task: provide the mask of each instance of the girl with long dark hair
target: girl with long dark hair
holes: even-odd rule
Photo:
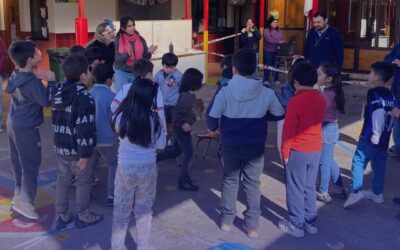
[[[335,65],[327,62],[321,64],[317,71],[318,73],[318,85],[321,87],[325,87],[322,93],[326,100],[327,104],[327,111],[323,123],[323,146],[321,151],[320,164],[320,175],[321,175],[319,187],[317,191],[317,199],[328,204],[331,200],[331,196],[328,193],[330,178],[338,189],[339,189],[335,196],[344,200],[347,196],[343,186],[342,177],[341,179],[340,170],[334,158],[334,151],[335,145],[338,141],[340,133],[338,123],[338,117],[339,113],[345,113],[345,98],[339,71]]]
[[[130,89],[127,96],[122,102],[114,114],[112,124],[119,138],[120,142],[118,153],[118,164],[115,182],[112,239],[111,237],[112,249],[124,249],[124,244],[132,206],[136,221],[136,239],[137,249],[148,249],[151,228],[152,212],[152,207],[154,203],[156,192],[157,173],[156,156],[156,149],[164,149],[166,142],[166,136],[158,115],[153,106],[157,93],[156,87],[150,79],[137,79]]]

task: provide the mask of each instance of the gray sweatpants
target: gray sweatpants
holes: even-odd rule
[[[316,221],[317,217],[316,198],[316,192],[315,187],[316,179],[319,167],[320,152],[306,153],[292,150],[287,164],[285,168],[286,170],[286,190],[287,206],[291,223],[296,226],[302,225],[306,221],[311,223]]]
[[[84,170],[80,170],[76,165],[78,161],[66,160],[58,157],[58,172],[56,188],[56,211],[58,215],[64,214],[69,211],[69,194],[72,176],[75,175],[76,181],[76,206],[78,215],[83,214],[90,206],[90,197],[92,178],[92,169],[90,163]]]
[[[20,201],[32,203],[35,199],[37,188],[37,182],[40,163],[41,165],[41,142],[39,130],[38,128],[32,128],[20,129],[14,130],[9,125],[7,129],[9,142],[11,163],[15,181],[15,186],[14,195],[20,195]]]

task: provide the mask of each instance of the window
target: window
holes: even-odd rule
[[[209,0],[209,32],[212,33],[225,32],[226,28],[227,20],[227,0]],[[203,32],[204,28],[203,27],[203,16],[204,0],[192,0],[192,11],[193,31],[199,32]]]
[[[361,8],[361,21],[359,37],[360,37],[360,47],[381,48],[390,48],[394,42],[395,4],[395,0],[369,0],[367,1],[362,1]]]

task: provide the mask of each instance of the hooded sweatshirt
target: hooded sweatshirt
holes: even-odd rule
[[[227,145],[256,144],[264,144],[267,136],[267,120],[279,120],[284,118],[284,110],[275,93],[272,89],[263,86],[262,81],[235,74],[229,82],[227,86],[223,87],[216,96],[214,103],[209,113],[208,120],[208,126],[211,131],[215,131],[218,127],[218,122],[221,118],[221,136],[222,144]]]
[[[9,128],[16,129],[20,129],[37,127],[43,123],[43,107],[49,106],[49,90],[42,84],[41,80],[37,78],[35,74],[31,72],[22,72],[15,70],[10,77],[4,90],[11,95],[11,100],[10,109],[8,115],[8,121],[7,121]],[[49,82],[49,86],[53,84],[53,82]]]
[[[57,155],[62,158],[68,160],[77,160],[80,158],[87,158],[91,157],[93,149],[96,144],[95,111],[95,104],[85,85],[81,83],[70,82],[66,81],[58,84],[52,94],[52,100],[51,104],[52,112],[52,124],[54,135],[54,142]]]

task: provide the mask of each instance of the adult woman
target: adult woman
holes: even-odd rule
[[[114,41],[115,37],[114,28],[109,24],[105,22],[101,23],[97,26],[96,31],[94,35],[94,39],[88,43],[87,47],[86,45],[87,50],[94,48],[98,48],[103,52],[106,64],[107,63],[113,65],[114,63],[115,50],[114,45]]]
[[[120,21],[120,29],[117,34],[114,41],[115,49],[115,89],[117,93],[121,89],[123,85],[128,83],[133,82],[134,78],[132,71],[132,67],[134,63],[138,60],[142,58],[150,59],[152,54],[157,48],[157,46],[152,45],[148,47],[144,38],[139,35],[135,28],[135,22],[132,17],[127,16],[123,16]]]
[[[241,30],[240,41],[240,48],[248,48],[253,49],[256,51],[257,57],[258,59],[258,55],[259,41],[261,37],[260,31],[256,28],[252,19],[248,19],[246,25],[246,27]]]
[[[276,57],[279,46],[279,44],[284,42],[284,37],[282,32],[278,26],[278,17],[273,15],[268,18],[267,23],[267,27],[264,31],[263,37],[264,39],[264,64],[266,65],[275,67],[276,63]],[[269,82],[270,71],[266,69],[264,71],[264,77],[263,81],[268,84]],[[274,79],[273,79],[275,83],[279,83],[279,75],[274,73]]]

